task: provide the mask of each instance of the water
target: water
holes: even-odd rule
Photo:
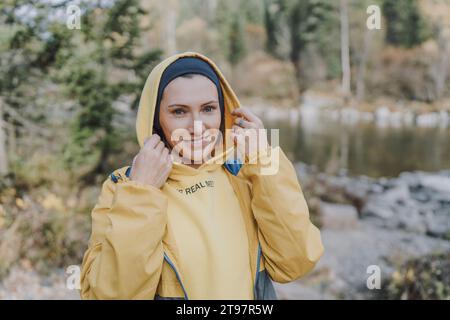
[[[291,159],[309,164],[316,165],[320,170],[335,174],[340,169],[345,169],[352,175],[365,175],[375,177],[393,177],[404,171],[422,170],[427,171],[436,171],[450,168],[450,128],[429,128],[412,126],[399,128],[379,127],[372,123],[343,124],[331,119],[321,117],[314,120],[302,121],[295,125],[289,119],[273,121],[265,120],[266,128],[280,128],[280,144]]]

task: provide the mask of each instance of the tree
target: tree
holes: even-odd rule
[[[351,93],[351,77],[350,54],[349,24],[348,11],[348,5],[347,0],[340,0],[340,4],[341,36],[341,53],[342,75],[342,91],[345,96],[349,97]]]
[[[365,95],[366,85],[365,80],[367,68],[369,51],[370,51],[370,45],[372,41],[373,35],[373,31],[369,30],[370,29],[365,28],[362,46],[361,53],[360,51],[356,79],[356,98],[360,101],[364,100]]]
[[[165,10],[165,22],[166,26],[165,30],[166,40],[166,52],[171,55],[177,53],[176,36],[176,30],[178,10],[178,0],[168,0],[164,6]]]
[[[435,98],[439,99],[443,97],[446,87],[446,82],[449,74],[450,60],[450,25],[446,32],[445,28],[442,23],[436,22],[436,39],[438,47],[438,56],[435,63],[431,66],[431,74],[433,81],[435,85]]]
[[[245,43],[245,31],[244,33],[242,18],[239,13],[234,14],[230,28],[229,37],[229,48],[228,61],[234,66],[244,57],[246,52]]]
[[[0,99],[0,176],[6,175],[9,171],[8,167],[8,163],[6,145],[6,138],[5,129],[6,125],[4,121],[3,120],[3,103],[1,97]]]
[[[266,51],[273,56],[276,57],[278,56],[277,52],[277,48],[279,44],[278,37],[279,29],[280,25],[279,18],[280,20],[279,14],[280,15],[279,5],[272,0],[264,0],[264,25],[266,33]]]
[[[111,154],[117,151],[123,135],[113,122],[121,118],[115,104],[121,101],[135,109],[138,103],[140,92],[151,67],[160,58],[161,50],[142,50],[139,46],[140,35],[143,30],[139,24],[144,13],[137,0],[128,1],[118,0],[113,2],[81,2],[82,14],[81,30],[67,28],[64,19],[53,19],[58,9],[65,13],[66,2],[51,5],[37,1],[10,1],[0,4],[0,74],[0,99],[1,103],[0,122],[0,148],[2,152],[0,167],[3,174],[9,170],[5,159],[13,157],[5,142],[18,133],[19,138],[26,133],[31,139],[21,139],[29,144],[42,136],[49,146],[51,140],[58,139],[45,128],[50,125],[55,110],[61,112],[55,102],[70,106],[67,117],[61,120],[72,130],[70,140],[58,145],[63,156],[64,168],[78,177],[93,179],[92,173],[103,173],[108,170],[106,161]],[[5,131],[8,127],[8,136]]]
[[[68,168],[77,168],[82,179],[86,182],[90,182],[93,177],[92,173],[104,172],[108,170],[107,160],[110,155],[118,150],[122,141],[112,121],[117,118],[118,112],[114,107],[114,103],[122,96],[130,95],[134,97],[131,103],[134,107],[138,104],[139,95],[152,64],[160,59],[161,50],[152,50],[137,54],[138,44],[142,30],[139,24],[140,19],[146,12],[139,6],[139,1],[117,0],[111,7],[104,7],[98,6],[85,13],[83,23],[90,27],[82,29],[84,33],[78,44],[87,49],[78,51],[67,60],[59,78],[59,82],[65,85],[67,94],[77,102],[79,110],[72,124],[72,141],[64,150],[65,160]]]
[[[247,22],[254,24],[262,24],[263,20],[263,8],[264,4],[263,2],[262,4],[260,0],[240,0],[239,3],[240,11],[242,11],[243,16]]]
[[[385,0],[382,8],[384,16],[386,20],[386,42],[395,46],[401,46],[409,48],[418,45],[427,39],[429,35],[427,30],[425,21],[422,16],[416,0]]]
[[[23,135],[30,135],[35,141],[41,136],[48,136],[48,131],[34,123],[38,120],[46,126],[47,113],[44,104],[36,99],[36,93],[38,89],[49,85],[50,81],[47,76],[52,70],[56,64],[58,52],[67,45],[70,36],[66,30],[55,28],[56,23],[48,20],[48,8],[38,1],[8,1],[0,3],[0,75],[0,135],[0,174],[4,175],[10,173],[10,168],[7,161],[14,156],[12,143],[7,149],[5,137],[9,136],[9,142],[16,135],[16,131]],[[58,5],[54,5],[49,7],[57,9]],[[8,136],[5,132],[8,127]]]
[[[303,62],[308,46],[314,42],[320,51],[325,54],[327,59],[331,56],[330,44],[329,38],[333,36],[333,30],[336,30],[336,23],[333,13],[334,11],[333,2],[329,0],[266,0],[264,8],[264,22],[266,33],[266,51],[277,58],[281,58],[285,55],[279,52],[280,39],[282,39],[287,32],[289,39],[288,47],[289,51],[286,58],[293,64],[300,94],[306,90],[307,84]],[[330,58],[330,64],[335,64],[334,60]]]
[[[294,66],[295,69],[300,95],[306,90],[306,85],[303,74],[302,57],[308,44],[316,40],[317,40],[321,26],[324,20],[327,20],[332,11],[332,7],[328,1],[312,0],[289,0],[282,0],[280,3],[287,2],[281,5],[285,10],[287,14],[287,21],[290,33],[290,59]]]

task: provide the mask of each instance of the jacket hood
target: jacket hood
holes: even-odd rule
[[[185,52],[170,56],[153,68],[146,81],[140,98],[136,122],[136,131],[139,144],[141,148],[146,138],[152,135],[153,123],[157,100],[158,89],[161,77],[166,68],[172,63],[178,59],[184,57],[196,57],[201,59],[210,64],[219,77],[221,89],[223,94],[224,106],[225,133],[233,126],[233,116],[230,114],[233,109],[238,108],[240,104],[234,92],[222,73],[214,62],[202,54],[195,52]],[[225,135],[224,144],[225,142],[224,150],[227,155],[233,147],[233,144],[228,135]],[[221,155],[215,155],[215,159]]]

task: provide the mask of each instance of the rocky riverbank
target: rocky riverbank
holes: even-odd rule
[[[450,170],[433,173],[421,172],[406,172],[393,179],[373,179],[364,176],[356,177],[349,177],[343,174],[339,176],[328,176],[319,172],[313,167],[298,163],[296,166],[301,183],[312,210],[321,226],[322,236],[326,252],[314,271],[301,280],[285,285],[275,285],[281,299],[358,299],[375,298],[381,295],[378,289],[370,290],[365,286],[368,277],[367,268],[373,264],[381,269],[381,280],[385,283],[400,266],[411,258],[419,257],[436,252],[450,252]],[[387,290],[383,285],[380,290]]]

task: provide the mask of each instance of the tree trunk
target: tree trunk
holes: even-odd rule
[[[171,55],[176,54],[177,49],[176,38],[176,24],[177,20],[178,2],[177,0],[169,0],[168,2],[166,16],[166,37],[167,35],[166,42],[166,46],[167,54]]]
[[[8,164],[6,148],[6,135],[5,133],[6,127],[5,123],[3,119],[3,102],[1,98],[0,99],[0,176],[5,175],[8,173]]]
[[[342,130],[341,130],[340,134],[339,163],[339,168],[342,169],[348,169],[349,165],[349,134],[346,129]]]
[[[347,0],[340,0],[340,11],[341,33],[341,53],[342,75],[342,91],[345,97],[349,97],[351,94],[351,77],[350,60],[349,37],[349,30],[348,7]]]
[[[291,53],[291,62],[293,65],[295,73],[296,80],[297,82],[297,86],[300,97],[302,97],[307,88],[302,66],[302,62],[300,56],[300,50],[302,49],[294,49]]]
[[[218,1],[216,0],[210,0],[206,2],[208,15],[210,19],[214,19],[215,14],[217,7]]]
[[[449,56],[450,54],[449,42],[450,38],[450,27],[447,27],[446,31],[442,26],[439,33],[438,44],[439,49],[438,54],[438,58],[435,75],[436,97],[438,99],[442,98],[445,90],[445,86],[448,75],[450,60]]]
[[[366,29],[364,36],[362,52],[360,57],[356,81],[356,96],[359,101],[363,100],[365,96],[365,81],[367,66],[368,57],[370,50],[370,46],[372,39],[372,33],[370,29]]]

